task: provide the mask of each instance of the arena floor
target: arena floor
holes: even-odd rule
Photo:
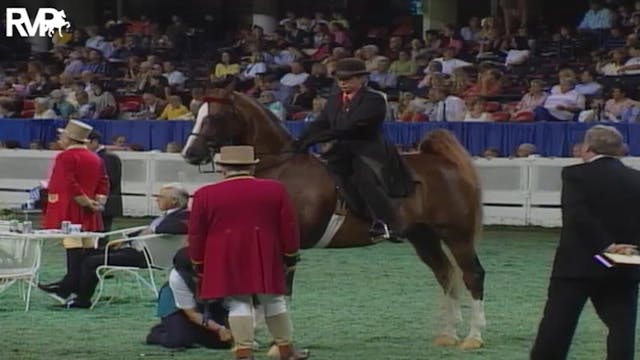
[[[440,290],[430,270],[418,260],[408,244],[383,244],[368,248],[348,250],[314,250],[305,252],[297,277],[293,311],[297,343],[310,349],[314,359],[327,360],[439,359],[510,360],[526,359],[541,315],[557,232],[540,230],[488,229],[478,247],[487,274],[486,291],[486,309],[488,325],[485,335],[486,347],[472,352],[434,347],[431,343],[439,328]],[[38,359],[122,359],[161,358],[214,360],[231,358],[230,352],[195,349],[176,353],[145,345],[144,340],[149,329],[155,322],[155,302],[149,295],[141,300],[135,287],[110,305],[100,305],[94,310],[65,310],[52,308],[55,302],[39,290],[32,293],[32,310],[25,314],[15,286],[0,296],[0,325],[2,341],[0,359],[15,360]],[[606,330],[589,305],[585,312],[576,335],[570,359],[587,360],[604,358]],[[56,281],[64,272],[63,250],[59,245],[49,244],[44,249],[42,281]],[[138,225],[142,220],[131,220],[117,224],[121,226]],[[257,359],[267,359],[261,353]]]

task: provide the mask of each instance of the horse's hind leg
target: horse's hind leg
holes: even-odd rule
[[[486,326],[486,322],[484,310],[484,282],[485,272],[480,262],[474,247],[474,242],[473,235],[451,238],[445,240],[457,264],[463,272],[463,280],[472,297],[472,310],[470,324],[470,332],[461,345],[462,349],[475,349],[483,346],[482,332]]]
[[[455,280],[454,268],[451,262],[444,252],[442,246],[440,238],[436,232],[429,226],[420,224],[412,227],[407,233],[407,237],[414,247],[418,255],[432,270],[435,275],[437,280],[443,289],[445,297],[444,318],[444,327],[439,336],[435,339],[434,344],[441,346],[453,346],[457,344],[459,340],[457,333],[457,325],[462,321],[459,297],[459,290]]]

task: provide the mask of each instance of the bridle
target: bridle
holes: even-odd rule
[[[215,173],[215,154],[219,152],[221,147],[234,144],[232,140],[224,143],[214,143],[213,141],[209,141],[205,135],[191,131],[190,136],[197,138],[202,138],[206,143],[208,149],[212,167],[211,170],[201,168],[203,165],[198,165],[200,173]],[[227,105],[231,107],[232,111],[231,121],[237,121],[239,117],[239,113],[233,103],[233,99],[225,97],[224,98],[211,96],[209,97],[205,97],[204,102],[208,104],[211,103],[215,103],[223,105]],[[256,153],[255,155],[259,157],[270,156],[279,156],[287,154],[295,155],[294,151],[290,150],[288,151],[284,151],[277,153]],[[264,167],[260,167],[260,170],[263,171],[280,165],[289,160],[291,156],[289,156]]]

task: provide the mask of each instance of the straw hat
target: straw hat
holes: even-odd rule
[[[258,164],[260,160],[255,158],[254,151],[254,147],[250,146],[227,146],[221,148],[219,156],[215,160],[216,164],[227,165],[253,165]]]
[[[80,121],[74,120],[70,120],[64,129],[59,128],[57,132],[64,134],[69,138],[76,141],[83,142],[89,142],[88,137],[93,129],[92,127]]]

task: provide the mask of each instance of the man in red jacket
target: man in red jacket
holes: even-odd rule
[[[47,229],[59,229],[63,221],[68,221],[74,224],[81,224],[83,231],[103,231],[103,225],[100,213],[107,198],[109,191],[108,179],[102,160],[93,152],[86,148],[87,138],[91,131],[92,127],[80,121],[70,120],[65,129],[59,129],[60,135],[59,143],[64,150],[56,157],[48,186],[48,199],[43,221],[43,227]],[[93,248],[93,239],[68,238],[63,240],[63,244],[66,249],[67,261],[67,274],[62,281],[48,285],[40,284],[40,288],[62,301],[66,300],[71,294],[76,292],[79,284],[79,279],[73,274],[79,274],[85,248]]]
[[[203,299],[225,299],[229,309],[229,325],[235,341],[235,358],[247,360],[253,359],[254,329],[254,297],[258,299],[264,308],[266,322],[279,350],[281,360],[295,360],[308,358],[308,352],[297,353],[292,346],[292,328],[290,315],[284,296],[286,292],[285,277],[286,271],[292,271],[298,259],[299,233],[295,210],[283,185],[275,180],[256,179],[252,175],[259,160],[255,160],[253,146],[230,146],[221,148],[220,158],[215,161],[222,169],[225,178],[222,182],[202,187],[194,195],[189,225],[189,250],[191,258],[202,273],[202,278],[199,297]]]

